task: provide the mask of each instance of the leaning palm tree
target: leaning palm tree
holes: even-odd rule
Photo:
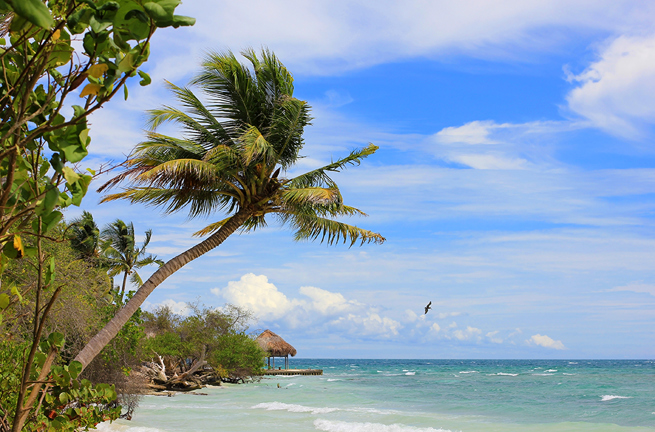
[[[370,145],[328,165],[292,178],[282,176],[298,161],[304,143],[302,133],[311,120],[307,103],[293,97],[293,77],[273,54],[264,49],[259,57],[252,49],[241,53],[250,62],[250,66],[242,65],[231,52],[210,54],[202,64],[202,70],[191,83],[203,90],[206,106],[192,90],[167,83],[184,109],[167,106],[150,112],[148,139],[137,146],[128,161],[126,170],[104,185],[104,189],[127,183],[122,191],[106,196],[103,201],[121,199],[162,208],[166,213],[187,210],[190,217],[214,215],[221,212],[227,215],[195,233],[208,238],[167,262],[154,273],[98,335],[94,337],[76,357],[85,367],[115,335],[151,292],[169,276],[186,264],[218,246],[236,230],[249,231],[265,226],[269,216],[294,230],[295,240],[319,240],[333,245],[338,242],[357,243],[382,243],[385,239],[379,234],[347,224],[334,218],[365,214],[358,209],[345,205],[337,184],[329,176],[329,172],[337,172],[349,165],[359,164],[362,159],[374,153],[378,147]],[[181,125],[185,137],[175,138],[157,133],[156,128],[167,121]]]
[[[107,225],[102,231],[101,236],[103,246],[104,264],[108,269],[108,276],[112,278],[123,272],[123,279],[120,291],[118,297],[122,301],[129,275],[130,282],[138,287],[142,286],[143,282],[137,270],[148,265],[155,264],[162,265],[165,263],[152,254],[146,255],[146,249],[150,241],[152,234],[151,230],[146,231],[144,241],[140,247],[136,248],[135,236],[135,232],[133,223],[127,224],[119,219]]]

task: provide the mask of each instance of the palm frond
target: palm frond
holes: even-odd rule
[[[337,188],[308,187],[306,188],[292,188],[284,189],[281,195],[283,206],[286,208],[294,207],[300,205],[315,205],[320,204],[325,205],[337,203],[337,204],[342,202],[342,196]]]
[[[238,136],[240,127],[245,124],[258,126],[257,119],[261,114],[264,103],[261,93],[257,89],[256,81],[251,71],[239,61],[231,51],[222,53],[214,52],[209,54],[201,64],[203,70],[191,81],[191,85],[199,85],[205,92],[210,99],[209,108],[215,112],[217,117],[229,120],[223,123],[223,127],[230,136]]]
[[[143,284],[143,282],[140,276],[137,271],[132,271],[132,273],[130,275],[129,279],[132,284],[138,287],[141,287]]]
[[[159,164],[147,171],[140,174],[137,179],[140,182],[155,187],[203,187],[214,184],[220,178],[221,174],[214,165],[201,160],[191,159],[176,159]]]
[[[324,242],[331,245],[350,242],[351,247],[359,241],[361,246],[366,243],[371,243],[382,244],[386,239],[377,233],[337,221],[311,215],[294,216],[291,220],[292,225],[296,230],[294,236],[294,240],[298,241],[305,240],[318,240],[322,243]]]
[[[321,168],[317,169],[311,171],[296,177],[288,181],[288,187],[300,188],[318,186],[324,186],[333,187],[337,185],[333,181],[327,174],[327,172],[339,172],[349,165],[359,165],[363,159],[369,156],[379,149],[377,145],[370,144],[362,149],[353,150],[348,156],[331,163]]]
[[[238,207],[238,201],[232,196],[232,192],[228,190],[207,190],[137,187],[133,187],[114,194],[109,194],[102,198],[101,203],[112,201],[119,199],[125,199],[133,203],[141,203],[150,206],[162,208],[164,212],[169,213],[176,212],[188,207],[189,218],[203,215],[210,215],[216,211],[225,210],[231,213],[236,211]]]
[[[193,234],[194,237],[201,237],[207,235],[212,234],[217,231],[226,223],[231,219],[231,216],[220,221],[213,223],[194,233]]]
[[[309,113],[309,106],[306,102],[287,96],[285,96],[280,99],[272,117],[271,126],[267,133],[267,139],[274,144],[278,155],[278,162],[285,170],[297,161],[299,152],[304,144],[303,135],[305,126],[310,125],[312,119]]]
[[[250,125],[246,130],[244,134],[239,138],[238,142],[240,143],[242,159],[244,165],[247,166],[254,162],[263,162],[270,165],[274,165],[276,160],[276,153],[274,148],[264,137],[256,127]]]

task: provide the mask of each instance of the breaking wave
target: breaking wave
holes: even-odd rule
[[[378,423],[365,423],[336,421],[332,421],[321,419],[314,420],[314,426],[317,430],[327,432],[452,432],[443,428],[435,429],[430,427],[426,428],[422,428],[398,424],[387,425]]]

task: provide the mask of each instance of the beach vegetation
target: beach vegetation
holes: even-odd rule
[[[0,6],[0,168],[0,275],[16,262],[30,258],[34,277],[31,283],[7,282],[3,274],[0,290],[0,321],[12,327],[18,321],[25,322],[15,333],[3,333],[3,349],[17,349],[19,362],[11,365],[18,377],[10,398],[0,401],[0,428],[7,430],[72,430],[93,425],[102,419],[117,417],[115,408],[106,408],[105,402],[116,399],[113,388],[77,379],[83,366],[75,361],[65,364],[62,356],[71,342],[52,326],[54,314],[68,292],[75,292],[63,276],[76,264],[59,260],[46,252],[45,240],[55,239],[64,208],[81,203],[95,171],[79,171],[78,164],[86,157],[91,139],[86,117],[100,108],[120,92],[127,98],[127,82],[138,76],[142,85],[148,85],[150,78],[142,67],[149,57],[151,39],[158,28],[193,24],[194,19],[174,15],[179,0],[153,0],[145,5],[132,0],[91,0],[85,1],[63,0],[1,0]],[[78,301],[91,301],[81,293],[95,293],[94,287],[80,291]]]
[[[143,359],[162,365],[167,379],[159,378],[160,384],[166,384],[168,377],[186,373],[196,365],[202,364],[200,372],[207,377],[235,381],[260,375],[263,366],[265,354],[255,342],[253,336],[248,333],[249,325],[253,319],[252,313],[230,304],[220,308],[213,308],[202,305],[198,302],[188,303],[189,313],[187,317],[173,313],[169,306],[160,306],[149,312],[143,312],[143,326],[147,336],[142,343]],[[193,382],[193,376],[188,378]]]

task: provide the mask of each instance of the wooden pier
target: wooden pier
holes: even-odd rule
[[[323,370],[319,369],[264,369],[264,375],[323,375]]]

